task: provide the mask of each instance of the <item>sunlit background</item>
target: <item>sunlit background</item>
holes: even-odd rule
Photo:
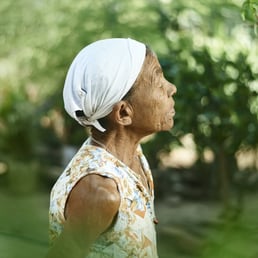
[[[258,40],[257,29],[258,5],[257,0],[122,0],[83,0],[21,0],[17,1],[1,0],[0,7],[0,258],[18,258],[43,257],[48,247],[48,209],[50,189],[71,157],[87,137],[87,132],[66,115],[63,108],[62,91],[65,76],[72,59],[81,48],[95,40],[112,37],[130,37],[146,43],[157,53],[166,77],[177,86],[175,127],[169,132],[150,136],[143,141],[143,148],[153,170],[156,193],[156,212],[160,222],[157,228],[159,253],[161,258],[258,258],[258,252],[258,93]]]

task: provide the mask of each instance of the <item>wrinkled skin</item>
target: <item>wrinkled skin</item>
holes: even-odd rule
[[[121,101],[114,105],[113,110],[107,117],[108,122],[108,126],[103,134],[92,127],[92,133],[93,137],[106,146],[106,149],[140,175],[142,176],[143,183],[147,188],[146,181],[142,173],[139,161],[135,158],[137,146],[142,138],[156,132],[170,130],[173,126],[173,117],[175,113],[173,96],[176,92],[176,87],[164,78],[160,65],[156,56],[150,52],[146,57],[142,70],[140,73],[129,97]],[[63,232],[49,251],[47,258],[85,258],[91,246],[101,233],[110,227],[114,221],[120,205],[120,196],[116,185],[113,180],[96,175],[88,175],[80,180],[70,193],[66,206],[65,213],[66,221]],[[93,145],[101,146],[96,143],[92,142]]]
[[[147,68],[142,70],[140,77],[142,76],[143,79],[136,82],[136,88],[131,97],[130,101],[132,105],[134,111],[134,115],[132,125],[133,130],[136,132],[142,133],[143,136],[157,132],[162,131],[166,131],[171,129],[173,125],[173,117],[175,113],[174,105],[174,101],[172,97],[176,92],[176,87],[164,78],[162,70],[158,61],[156,57],[152,56],[146,60],[145,64]]]

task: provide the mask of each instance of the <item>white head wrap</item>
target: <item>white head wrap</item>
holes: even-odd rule
[[[65,109],[70,116],[79,122],[82,126],[91,125],[103,132],[106,130],[98,123],[98,119],[103,118],[111,112],[114,104],[120,101],[132,87],[137,77],[140,72],[145,58],[146,48],[144,44],[131,39],[115,38],[97,41],[87,46],[80,51],[73,61],[68,71],[65,82],[63,94]],[[77,116],[76,111],[83,111],[85,116]]]

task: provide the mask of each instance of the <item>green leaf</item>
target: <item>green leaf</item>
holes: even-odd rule
[[[247,21],[249,21],[253,23],[257,23],[258,21],[258,13],[257,15],[258,7],[258,1],[256,0],[248,0],[244,2],[242,6],[242,18]]]

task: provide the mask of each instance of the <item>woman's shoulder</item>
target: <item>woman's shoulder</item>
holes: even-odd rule
[[[69,183],[70,184],[77,181],[81,178],[89,174],[98,174],[106,177],[110,177],[115,178],[124,177],[124,174],[127,173],[127,167],[115,157],[111,154],[102,148],[97,146],[91,145],[86,142],[81,147],[66,167],[60,176],[57,181],[61,181],[65,184]]]

